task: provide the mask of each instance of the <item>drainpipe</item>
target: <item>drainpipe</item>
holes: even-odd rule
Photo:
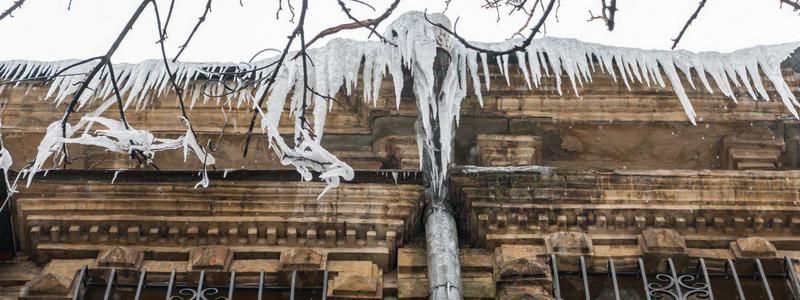
[[[442,202],[431,202],[428,207],[425,220],[426,232],[429,290],[430,295],[428,299],[439,300],[458,300],[462,299],[461,290],[462,292],[460,263],[458,255],[458,248],[457,233],[454,218],[451,210]]]
[[[426,231],[427,257],[429,288],[429,299],[438,300],[462,300],[461,268],[458,253],[458,239],[453,210],[448,202],[449,187],[449,178],[444,178],[444,184],[437,190],[433,187],[437,186],[432,175],[432,164],[441,165],[441,145],[436,144],[434,157],[430,157],[425,148],[422,152],[422,168],[424,179],[426,197],[429,201],[426,209],[424,222]],[[445,49],[437,48],[437,54],[434,63],[435,82],[434,87],[435,95],[441,95],[440,90],[450,62],[450,55]],[[416,123],[416,127],[419,145],[428,146],[420,139],[425,135],[420,114]],[[434,118],[431,122],[433,126],[433,133],[435,137],[440,136],[440,130]],[[442,101],[440,96],[437,96],[437,101]],[[441,141],[437,137],[434,141]]]

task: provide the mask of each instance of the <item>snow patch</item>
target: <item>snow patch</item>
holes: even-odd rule
[[[468,166],[463,166],[462,171],[463,174],[470,174],[493,173],[539,173],[545,175],[549,175],[555,168],[544,166],[534,165],[518,166],[496,167],[486,167],[482,166],[466,165]]]

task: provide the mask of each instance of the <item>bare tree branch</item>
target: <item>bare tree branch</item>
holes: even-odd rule
[[[107,65],[110,61],[111,56],[114,54],[130,30],[141,15],[144,10],[153,0],[143,0],[130,18],[125,26],[111,46],[104,55],[99,58],[100,61],[95,65],[87,75],[75,93],[71,101],[66,109],[61,121],[62,132],[62,136],[65,140],[67,137],[67,122],[70,115],[74,110],[84,92],[87,90],[90,81],[97,75],[99,71]],[[62,151],[65,157],[65,161],[68,161],[66,143],[62,147]]]
[[[117,81],[113,67],[113,64],[108,60],[107,65],[109,72],[110,81],[111,81],[116,100],[121,120],[125,128],[129,130],[129,125],[127,121],[126,117],[124,113],[124,106],[122,102],[122,99]]]
[[[113,67],[113,65],[110,60],[106,62],[109,73],[108,75],[112,84],[112,87],[114,92],[121,121],[126,129],[130,129],[127,119],[124,112],[124,105],[123,105],[119,87]],[[151,159],[140,150],[133,149],[130,153],[130,157],[137,159],[140,165],[152,164]],[[132,147],[134,145],[134,141],[129,139],[129,143]]]
[[[11,16],[11,13],[17,9],[19,9],[25,1],[26,0],[19,0],[17,1],[16,1],[7,9],[0,14],[0,20],[1,20],[8,16]]]
[[[267,78],[266,81],[265,91],[256,104],[258,108],[261,107],[268,97],[270,89],[275,82],[281,67],[282,67],[291,46],[297,36],[302,29],[303,23],[299,22],[292,32],[288,37],[288,40],[281,54],[274,64],[275,66],[273,70]],[[247,155],[256,119],[259,115],[258,110],[254,109],[248,129],[245,143],[243,151],[243,156]]]
[[[796,0],[792,1],[793,0],[780,0],[781,4],[781,5],[786,4],[793,8],[793,10],[797,11],[800,10],[800,1]]]
[[[291,16],[289,21],[293,23],[294,21],[295,15],[295,11],[293,6],[291,3],[292,0],[285,0],[286,1],[289,11],[291,14]],[[280,18],[280,13],[283,9],[283,0],[278,0],[279,7],[276,11],[276,20]]]
[[[349,0],[349,1],[360,4],[369,8],[373,10],[371,11],[376,11],[375,7],[374,7],[368,3],[365,2],[360,0]]]
[[[163,28],[161,35],[165,38],[167,37],[167,29],[169,25],[174,9],[175,0],[171,0],[166,19],[164,23]]]
[[[93,78],[98,77],[104,78],[109,77],[117,104],[121,121],[126,129],[130,129],[124,110],[121,93],[113,67],[111,58],[148,5],[152,4],[156,17],[158,33],[163,62],[169,76],[169,80],[179,99],[182,117],[186,120],[190,132],[197,139],[185,108],[182,89],[177,85],[175,74],[171,70],[164,45],[166,37],[166,26],[170,20],[162,23],[156,0],[143,0],[128,21],[105,54],[80,61],[60,69],[54,74],[46,77],[32,78],[33,79],[42,79],[46,82],[63,75],[67,70],[94,61],[98,61],[85,75],[82,81],[78,82],[79,86],[66,109],[61,121],[62,138],[67,139],[67,123],[71,113],[75,112],[75,108],[86,91],[95,91],[89,85]],[[140,150],[132,150],[129,156],[138,160],[141,165],[152,164],[151,159]],[[64,163],[69,164],[70,160],[65,142],[61,147],[64,157]],[[195,28],[183,47],[184,49],[199,26],[199,23]],[[210,4],[210,0],[202,19],[207,14]],[[170,11],[170,16],[173,9],[171,4]],[[130,140],[131,146],[135,143]],[[202,152],[206,150],[201,146]],[[103,73],[106,68],[108,73]]]
[[[304,88],[302,94],[301,110],[298,118],[299,118],[301,125],[301,130],[305,129],[306,123],[308,122],[306,118],[306,111],[308,107],[307,98],[308,100],[308,83],[307,50],[305,43],[305,32],[304,27],[305,17],[308,7],[308,0],[302,0],[302,4],[299,21],[298,20],[299,28],[299,35],[301,48],[302,68]],[[298,138],[298,145],[302,140],[302,134]]]
[[[697,8],[687,21],[677,37],[677,38],[673,39],[673,44],[671,48],[671,49],[675,49],[678,43],[679,43],[687,29],[690,25],[697,17],[700,12],[704,6],[706,2],[706,0],[701,0]]]
[[[603,14],[608,16],[606,20],[606,23],[609,31],[613,31],[615,26],[615,14],[617,10],[616,4],[616,0],[610,0],[610,4],[606,6],[606,2],[607,1],[603,0]]]
[[[524,30],[527,29],[535,13],[537,5],[541,5],[541,0],[536,0],[533,4],[530,11],[527,10],[521,7],[521,8],[527,15],[526,21],[523,24],[511,37],[514,38],[515,36],[519,36],[523,38],[526,36],[523,33]]]
[[[318,40],[326,36],[334,34],[344,30],[348,30],[362,28],[366,28],[370,30],[372,35],[373,34],[384,40],[383,36],[378,33],[375,28],[383,21],[390,16],[399,4],[400,0],[395,0],[387,9],[383,14],[373,19],[359,20],[352,16],[349,9],[342,0],[338,0],[339,5],[347,16],[354,22],[342,24],[328,28],[320,32],[307,43],[306,42],[306,47],[308,47]]]
[[[601,0],[602,9],[601,10],[601,14],[596,16],[593,14],[591,10],[589,12],[590,16],[587,22],[590,22],[596,20],[602,20],[607,26],[609,31],[613,31],[615,24],[615,14],[617,10],[616,4],[616,0],[610,0],[610,4],[607,4],[606,0]]]
[[[179,47],[180,49],[179,51],[173,59],[172,62],[176,62],[185,49],[187,48],[188,44],[195,34],[200,26],[205,20],[208,13],[211,9],[212,0],[208,0],[206,4],[205,9],[202,16],[198,20],[198,21],[186,40],[183,45]],[[170,14],[172,9],[172,5],[170,8]],[[166,26],[165,28],[164,30],[166,30]]]
[[[194,136],[195,140],[198,140],[187,112],[186,109],[183,96],[183,90],[178,85],[175,76],[170,67],[164,43],[164,37],[165,31],[162,27],[161,20],[156,1],[154,0],[147,0],[152,3],[155,14],[158,27],[159,39],[158,43],[159,43],[162,56],[162,60],[167,72],[170,83],[177,96],[182,116],[186,122],[190,132]],[[209,8],[211,0],[208,1],[206,12],[207,12]],[[185,43],[186,45],[190,41],[192,33]],[[202,21],[194,28],[195,31]],[[205,152],[201,145],[200,147]],[[204,20],[204,17],[200,18]]]
[[[509,49],[501,51],[497,51],[481,48],[473,45],[455,31],[455,27],[451,30],[443,25],[433,22],[427,17],[427,11],[425,14],[426,21],[451,35],[464,45],[465,47],[476,51],[493,55],[504,55],[514,53],[518,51],[524,51],[531,42],[536,34],[543,25],[552,10],[556,0],[551,0],[536,25],[531,28],[531,33],[521,42],[523,43],[514,46]]]

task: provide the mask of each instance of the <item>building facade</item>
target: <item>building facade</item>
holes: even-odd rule
[[[732,101],[723,95],[689,90],[699,122],[692,126],[670,88],[625,85],[599,72],[576,95],[568,88],[559,96],[552,78],[544,78],[539,91],[525,89],[523,74],[511,71],[509,86],[498,69],[491,67],[492,89],[483,92],[483,107],[473,98],[465,99],[454,143],[454,164],[449,182],[450,203],[457,222],[464,298],[475,299],[799,299],[800,212],[800,122],[789,115],[780,101]],[[263,139],[254,138],[248,156],[242,154],[251,111],[226,107],[217,101],[198,102],[189,112],[200,141],[215,145],[216,169],[210,171],[211,186],[195,188],[201,163],[184,160],[181,151],[158,153],[153,166],[140,166],[135,160],[87,146],[70,146],[70,162],[36,176],[29,188],[22,183],[5,208],[5,229],[15,238],[3,240],[7,261],[0,268],[0,298],[45,299],[267,299],[423,299],[429,295],[424,227],[426,201],[414,129],[417,114],[413,96],[404,93],[400,108],[395,107],[391,80],[385,80],[378,104],[364,103],[358,91],[350,96],[340,93],[329,115],[323,145],[356,169],[356,177],[318,198],[325,184],[301,181],[296,171],[281,165]],[[3,145],[14,155],[13,170],[21,170],[34,156],[47,126],[62,115],[64,107],[41,102],[48,88],[36,82],[4,88],[1,93]],[[151,106],[128,113],[128,121],[159,136],[177,136],[185,132],[173,94],[149,95]],[[800,87],[800,65],[788,60],[782,72],[790,87]],[[289,136],[294,130],[289,126],[280,129]]]

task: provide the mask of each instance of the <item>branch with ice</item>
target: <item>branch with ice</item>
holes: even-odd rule
[[[61,121],[56,121],[49,125],[44,137],[37,149],[36,158],[30,167],[26,170],[28,178],[28,187],[37,172],[41,170],[44,163],[54,154],[56,160],[64,158],[59,156],[63,151],[63,147],[71,144],[93,146],[99,147],[111,152],[125,154],[132,156],[140,155],[144,158],[146,163],[150,163],[154,157],[156,152],[182,148],[184,152],[184,160],[188,159],[189,152],[193,152],[204,165],[203,171],[204,187],[208,185],[206,173],[206,167],[215,163],[214,157],[205,152],[188,129],[186,135],[173,139],[156,138],[150,131],[136,129],[119,121],[98,116],[103,110],[98,110],[93,113],[82,117],[76,125],[67,124],[67,138],[62,137]],[[91,129],[94,124],[102,125],[106,129],[98,129],[91,133]],[[72,136],[83,128],[83,132],[77,137]],[[113,103],[112,99],[105,103]]]

